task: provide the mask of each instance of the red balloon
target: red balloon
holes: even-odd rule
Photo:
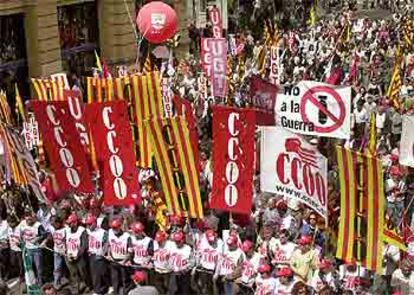
[[[170,38],[176,33],[177,27],[178,22],[176,13],[173,8],[166,4],[162,2],[158,1],[154,1],[147,4],[143,6],[139,12],[136,20],[138,28],[141,33],[149,42],[157,44],[161,43]]]

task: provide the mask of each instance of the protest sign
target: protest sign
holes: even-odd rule
[[[263,191],[270,192],[282,195],[288,198],[294,198],[304,203],[312,208],[321,215],[327,218],[327,205],[328,201],[327,192],[327,159],[321,154],[316,149],[300,136],[280,127],[261,127],[261,169],[260,171],[261,187]]]
[[[103,180],[104,205],[125,205],[140,204],[140,199],[138,180],[138,176],[134,151],[134,146],[132,140],[132,134],[128,118],[128,113],[126,101],[111,101],[113,102],[97,103],[88,104],[85,109],[86,119],[90,128],[94,144],[97,159]]]
[[[276,124],[297,133],[321,136],[347,139],[350,135],[351,90],[351,87],[338,87],[322,83],[310,81],[302,81],[295,85],[284,85],[277,97],[275,110],[276,120]]]
[[[211,207],[227,211],[249,214],[251,209],[252,201],[253,166],[254,156],[255,110],[243,110],[235,108],[217,106],[213,108],[213,161],[214,169]]]
[[[228,89],[227,84],[227,46],[226,39],[222,38],[203,38],[201,44],[201,56],[203,67],[207,76],[211,81],[212,91],[212,95],[216,97],[226,97]]]
[[[403,117],[402,128],[402,133],[400,147],[399,161],[401,165],[409,166],[414,168],[414,116],[409,116],[407,115]]]
[[[92,193],[94,191],[85,151],[81,144],[80,136],[75,127],[75,122],[70,113],[68,103],[63,101],[46,102],[40,101],[31,101],[31,107],[36,117],[41,132],[43,137],[43,143],[50,161],[50,165],[55,175],[61,192],[75,192]]]

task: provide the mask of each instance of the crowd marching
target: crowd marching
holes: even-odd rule
[[[172,214],[166,205],[159,213],[157,203],[163,194],[160,175],[156,167],[140,169],[138,180],[143,200],[142,205],[122,207],[104,205],[102,193],[57,195],[51,171],[40,166],[39,179],[48,202],[38,202],[25,188],[3,181],[0,212],[0,294],[7,294],[5,283],[17,278],[22,291],[32,294],[180,294],[255,294],[259,295],[298,294],[414,294],[414,243],[414,235],[409,228],[413,225],[414,167],[399,165],[399,158],[403,116],[414,114],[414,37],[413,8],[406,7],[386,19],[378,20],[357,17],[354,11],[346,8],[316,21],[315,11],[311,11],[309,23],[305,27],[287,28],[266,22],[262,35],[256,38],[246,29],[229,36],[229,57],[227,73],[228,95],[226,101],[212,97],[200,83],[199,75],[202,71],[199,60],[200,38],[212,36],[211,30],[200,31],[190,25],[191,52],[185,59],[159,64],[161,74],[173,76],[170,87],[174,92],[192,105],[199,141],[200,188],[203,201],[204,219],[193,219]],[[305,80],[317,81],[352,87],[351,137],[347,140],[312,136],[308,138],[328,160],[328,221],[301,201],[280,194],[261,191],[259,171],[254,172],[253,187],[253,204],[250,215],[230,214],[212,208],[209,203],[213,186],[212,131],[212,105],[224,104],[239,108],[249,108],[249,79],[253,74],[267,80],[274,78],[277,85],[292,85]],[[378,273],[356,261],[345,261],[336,255],[341,204],[339,173],[334,146],[341,145],[355,151],[363,151],[371,142],[368,136],[372,114],[375,114],[375,154],[382,162],[384,171],[385,207],[385,221],[403,239],[402,246],[384,242],[383,253],[376,253],[382,260],[382,269]],[[277,77],[272,77],[271,56],[265,49],[278,45]],[[72,87],[85,93],[79,78],[71,77]],[[37,293],[30,289],[30,282],[41,287]],[[31,270],[34,278],[28,281]]]

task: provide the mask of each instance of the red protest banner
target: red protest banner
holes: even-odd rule
[[[252,76],[250,80],[250,94],[252,107],[268,112],[273,114],[274,113],[277,94],[278,92],[278,87],[256,76]]]
[[[252,192],[253,172],[255,133],[255,114],[254,110],[232,108],[228,107],[220,107],[218,106],[213,108],[213,163],[214,167],[213,184],[211,204],[212,208],[233,212],[248,214],[250,213],[252,202]]]
[[[94,190],[85,152],[80,143],[80,137],[76,129],[74,121],[70,114],[67,102],[61,101],[48,102],[36,101],[32,101],[30,105],[34,113],[43,137],[43,143],[50,161],[50,165],[56,177],[60,192],[75,192],[92,193]]]
[[[132,138],[132,134],[128,118],[128,109],[125,101],[112,101],[101,103],[93,103],[86,106],[85,110],[86,120],[91,131],[99,167],[103,181],[104,201],[105,205],[120,205],[125,206],[140,203],[141,200],[139,192],[138,178]]]
[[[213,96],[220,97],[226,97],[228,89],[227,84],[227,46],[226,39],[222,38],[203,38],[201,42],[201,56],[203,67],[206,73],[206,76],[210,78],[212,87],[212,92]]]
[[[220,10],[216,7],[214,6],[209,9],[209,18],[212,24],[213,36],[215,38],[222,38],[222,22]]]

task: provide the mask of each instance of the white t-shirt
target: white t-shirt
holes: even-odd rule
[[[257,295],[273,295],[277,294],[276,291],[278,283],[277,279],[271,277],[264,279],[259,276],[256,280],[256,289],[254,294]]]
[[[281,263],[288,264],[293,253],[297,245],[289,241],[288,241],[284,244],[281,243],[279,239],[276,239],[274,244],[271,245],[271,252],[273,253],[274,257],[274,263]]]
[[[19,245],[21,237],[20,228],[21,227],[17,226],[15,228],[11,228],[9,225],[8,230],[8,236],[9,240],[10,250],[18,252],[21,252]]]
[[[293,279],[288,282],[288,284],[282,284],[278,278],[277,281],[277,286],[275,292],[276,295],[290,295],[294,286],[297,281],[298,280]]]
[[[160,247],[160,246],[157,241],[154,241],[154,245],[153,264],[156,271],[156,272],[161,273],[167,273],[171,272],[170,259],[171,252],[172,250],[175,246],[173,242],[168,240],[165,243],[164,247]]]
[[[261,254],[255,252],[251,258],[250,259],[246,257],[246,259],[242,264],[242,269],[241,282],[247,285],[251,286],[254,282],[257,275],[258,268],[264,258]]]
[[[245,255],[243,251],[239,248],[235,249],[237,250],[231,251],[229,249],[225,249],[225,250],[223,254],[219,259],[218,271],[218,275],[224,276],[229,275],[231,275],[236,268],[239,261],[244,262],[245,258]]]
[[[217,238],[216,247],[214,247],[208,243],[207,239],[203,236],[200,241],[198,248],[197,255],[197,259],[200,266],[205,269],[213,271],[215,270],[219,258],[222,254],[224,249],[224,245],[222,240]]]
[[[397,288],[401,291],[403,295],[410,295],[414,294],[414,272],[413,272],[407,277],[406,277],[402,274],[401,269],[398,269],[392,274],[391,285],[393,288]]]
[[[9,228],[7,220],[2,220],[0,223],[0,242],[2,242],[7,243],[8,237],[8,228]]]
[[[183,247],[179,248],[174,244],[171,250],[170,260],[169,262],[173,272],[176,272],[188,270],[192,267],[192,248],[188,245],[183,245]]]
[[[359,272],[356,267],[354,271],[349,271],[346,267],[345,265],[341,265],[339,269],[339,278],[341,279],[343,288],[344,290],[348,290],[352,291],[355,289],[356,285],[357,278],[366,278],[367,274],[366,270],[364,267],[360,267]]]

